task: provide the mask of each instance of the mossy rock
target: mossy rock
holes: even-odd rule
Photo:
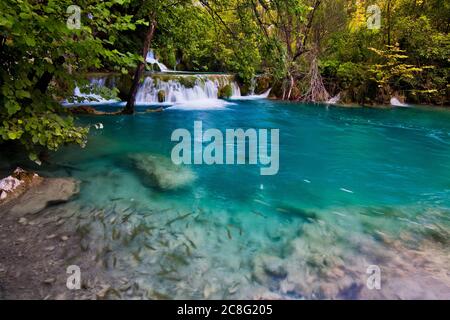
[[[238,87],[240,87],[241,95],[245,96],[250,94],[250,85],[248,84],[243,84]]]
[[[122,75],[116,79],[115,85],[118,90],[118,96],[122,101],[126,101],[128,100],[129,92],[130,89],[132,84],[132,76],[127,74],[128,75]]]
[[[223,99],[227,99],[231,97],[232,95],[232,89],[231,85],[228,84],[223,87],[219,89],[219,94],[218,92],[219,98]]]
[[[184,87],[188,88],[192,88],[196,85],[197,79],[197,77],[195,76],[180,76],[178,80]]]
[[[157,96],[158,94],[158,102],[162,103],[165,102],[166,98],[166,94],[164,90],[159,90]]]
[[[156,72],[161,72],[161,69],[157,63],[153,63],[152,66],[152,70]]]
[[[266,76],[258,76],[256,79],[255,95],[256,94],[261,94],[266,92],[272,87],[273,79],[270,78],[272,77]]]

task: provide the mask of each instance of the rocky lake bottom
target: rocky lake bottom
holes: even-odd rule
[[[438,111],[342,109],[264,101],[244,101],[216,110],[169,110],[156,114],[139,114],[133,117],[89,116],[80,118],[84,124],[103,123],[104,130],[93,130],[86,150],[69,147],[52,156],[51,162],[35,169],[41,177],[19,196],[0,204],[0,298],[76,299],[450,299],[450,296],[450,125],[450,114]],[[252,166],[174,166],[170,160],[170,133],[177,128],[191,128],[195,120],[202,120],[208,128],[280,128],[280,171],[277,176],[264,177]],[[81,267],[82,290],[67,290],[68,265]],[[367,268],[374,265],[381,268],[381,290],[369,290]],[[0,163],[1,172],[10,170],[8,161]]]

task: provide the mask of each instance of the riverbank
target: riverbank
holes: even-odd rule
[[[32,173],[22,171],[22,176],[29,178],[21,180],[20,186],[16,190],[8,191],[8,196],[0,201],[0,299],[14,300],[19,299],[104,299],[109,288],[107,275],[96,266],[90,252],[81,250],[80,237],[69,221],[70,217],[58,211],[58,205],[66,202],[75,197],[79,189],[79,183],[73,179],[63,178],[44,178]],[[81,290],[69,290],[66,284],[69,276],[66,269],[71,265],[78,265],[82,271]]]

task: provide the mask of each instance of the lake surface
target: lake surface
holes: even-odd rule
[[[219,108],[204,105],[169,108],[160,113],[139,113],[134,116],[109,116],[81,117],[80,124],[103,123],[103,131],[92,128],[86,149],[67,147],[52,157],[57,166],[43,167],[40,173],[57,176],[72,176],[81,181],[80,197],[59,207],[74,214],[73,222],[84,237],[82,245],[96,253],[106,271],[115,277],[126,277],[137,284],[122,297],[134,297],[145,291],[145,298],[241,299],[246,298],[320,299],[325,298],[353,299],[364,298],[450,298],[449,266],[450,204],[450,112],[412,108],[390,109],[344,108],[260,100],[232,102]],[[181,188],[159,188],[148,181],[149,171],[156,170],[176,181],[178,177],[170,176],[170,153],[176,143],[170,140],[173,130],[183,127],[193,132],[194,121],[203,121],[203,129],[216,128],[222,131],[235,128],[280,129],[280,171],[276,176],[261,176],[259,167],[250,165],[188,166],[179,176]],[[367,268],[372,265],[380,266],[381,274],[381,290],[369,290]],[[150,164],[155,167],[146,170],[141,167]]]

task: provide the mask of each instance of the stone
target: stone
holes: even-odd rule
[[[207,283],[204,288],[203,293],[204,299],[208,299],[210,298],[212,294],[214,294],[217,290],[214,285],[209,285],[211,284]]]
[[[193,182],[196,178],[195,174],[188,168],[176,165],[172,163],[171,159],[162,156],[149,154],[135,154],[130,156],[131,161],[132,160],[135,167],[140,174],[145,183],[153,187],[165,190],[173,190],[185,187]]]
[[[103,285],[101,290],[96,293],[96,297],[99,299],[104,299],[111,288],[109,285]]]
[[[158,107],[160,108],[150,108],[145,111],[147,113],[154,113],[163,112],[164,110],[164,108],[162,107]]]
[[[164,102],[166,98],[166,94],[164,90],[159,90],[157,96],[158,94],[158,102],[162,103]]]
[[[6,198],[7,196],[7,192],[2,190],[1,192],[0,190],[0,200],[2,200]]]
[[[53,284],[55,282],[55,278],[48,278],[44,280],[44,283],[47,284]]]
[[[127,291],[131,288],[132,284],[133,283],[129,282],[119,287],[119,290],[122,291]]]
[[[282,278],[287,276],[287,271],[283,263],[283,259],[273,256],[263,256],[262,260],[264,271],[269,274],[276,277],[280,277]]]
[[[218,94],[219,98],[223,99],[227,99],[231,97],[232,95],[232,89],[231,85],[228,84],[221,88],[220,87]]]
[[[23,217],[19,219],[18,223],[24,225],[26,225],[28,222],[29,221],[25,218]]]
[[[79,186],[76,180],[69,178],[52,178],[43,180],[40,184],[29,189],[20,197],[20,202],[11,208],[11,213],[19,215],[31,214],[35,214],[46,208],[48,206],[54,204],[63,203],[69,201],[73,196],[79,192]]]
[[[11,192],[13,191],[23,183],[23,182],[16,178],[11,176],[9,176],[1,180],[0,181],[0,190],[4,191],[5,192]]]
[[[69,237],[64,235],[64,236],[61,237],[62,242],[63,241],[66,241],[70,238]]]

